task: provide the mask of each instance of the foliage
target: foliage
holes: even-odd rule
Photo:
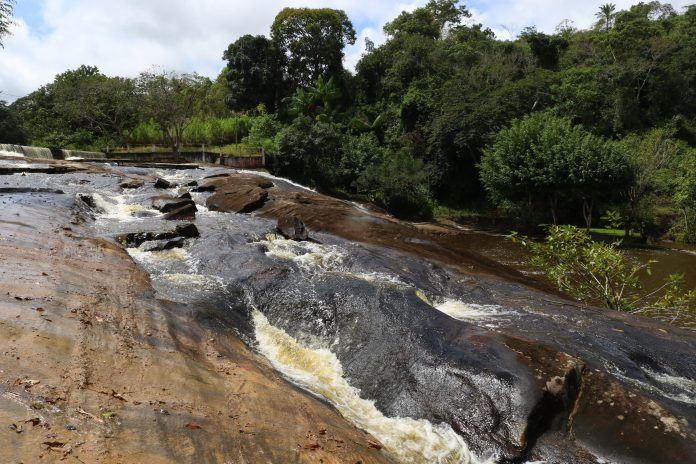
[[[177,151],[183,141],[184,132],[193,120],[194,116],[200,113],[200,103],[210,82],[196,74],[181,74],[165,71],[150,71],[142,73],[138,79],[138,87],[141,98],[141,104],[144,112],[148,117],[152,118],[162,131],[165,142],[171,146],[173,151]]]
[[[307,87],[321,77],[326,79],[341,77],[343,72],[343,50],[345,46],[354,44],[356,39],[352,24],[344,11],[327,8],[318,9],[302,8],[285,8],[276,17],[271,27],[271,36],[274,44],[280,52],[283,59],[283,67],[284,75],[289,77],[294,85]]]
[[[302,116],[295,119],[291,125],[283,130],[278,136],[278,152],[274,162],[274,167],[280,175],[286,176],[308,185],[330,190],[336,185],[337,169],[339,162],[341,143],[341,134],[333,123],[315,122],[310,117]]]
[[[19,117],[13,109],[8,107],[4,101],[0,100],[0,140],[3,143],[18,144],[25,144],[27,141],[26,135],[22,129]]]
[[[422,161],[413,157],[405,151],[389,153],[382,163],[364,171],[362,175],[357,182],[359,189],[369,193],[373,200],[398,217],[406,219],[426,220],[431,218],[434,205],[428,186],[428,174]]]
[[[333,78],[326,80],[320,76],[314,84],[306,89],[301,87],[297,88],[294,95],[288,98],[289,114],[293,116],[301,115],[310,117],[317,120],[333,120],[334,106],[338,101],[340,97],[340,91],[336,86]]]
[[[268,153],[273,154],[276,152],[277,148],[275,142],[276,135],[282,130],[282,126],[275,115],[268,114],[264,113],[252,119],[251,126],[249,130],[249,134],[246,140],[248,144],[259,147],[263,147]]]
[[[547,113],[533,113],[520,120],[514,121],[511,127],[500,132],[495,141],[485,152],[480,164],[481,178],[493,201],[500,205],[507,203],[517,204],[532,211],[545,205],[549,208],[554,224],[558,221],[558,202],[577,202],[582,204],[588,229],[591,225],[591,206],[600,198],[607,199],[619,193],[623,185],[629,184],[631,172],[624,152],[616,144],[600,139],[571,124],[570,120]]]
[[[0,49],[4,46],[2,41],[3,37],[9,34],[9,28],[13,23],[11,19],[15,2],[15,0],[0,0]]]
[[[530,263],[543,271],[547,278],[556,283],[560,290],[583,302],[598,304],[610,309],[637,312],[656,307],[670,309],[676,312],[687,307],[696,307],[696,289],[689,292],[682,290],[683,276],[677,275],[670,276],[662,287],[648,294],[641,294],[640,272],[645,271],[649,272],[651,263],[639,264],[630,264],[623,252],[618,249],[620,242],[610,244],[592,241],[588,233],[571,226],[550,226],[546,237],[543,242],[535,242],[515,234],[509,236],[512,240],[525,246],[531,253]]]
[[[624,225],[624,221],[622,217],[620,212],[616,210],[606,210],[603,216],[599,217],[606,225],[610,229],[620,229]]]
[[[282,56],[275,43],[263,36],[244,35],[229,46],[223,55],[223,59],[227,61],[227,69],[226,78],[229,88],[229,93],[226,97],[226,101],[230,108],[237,110],[248,110],[262,104],[273,111],[277,108],[284,93],[284,86],[281,66],[282,62]]]
[[[357,135],[349,135],[344,136],[341,149],[340,170],[340,184],[345,187],[350,189],[355,192],[359,191],[357,183],[360,177],[367,174],[368,171],[381,165],[385,159],[386,151],[380,144],[376,136],[372,133],[365,133]]]

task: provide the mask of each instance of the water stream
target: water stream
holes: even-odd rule
[[[490,438],[461,434],[462,428],[485,431],[501,442],[521,435],[526,424],[513,421],[501,425],[496,411],[526,420],[528,412],[520,393],[531,386],[516,384],[515,368],[517,361],[477,340],[488,335],[469,328],[469,324],[495,332],[499,327],[540,323],[532,307],[508,307],[491,301],[489,296],[450,273],[421,259],[375,249],[329,235],[314,234],[319,243],[288,241],[274,233],[275,222],[261,217],[209,211],[205,206],[208,193],[191,194],[199,209],[195,221],[202,238],[186,240],[184,247],[161,251],[147,251],[146,244],[126,251],[149,274],[159,297],[188,304],[217,302],[240,319],[239,334],[291,382],[330,402],[343,416],[372,435],[397,462],[419,464],[462,464],[492,462],[505,446],[494,449]],[[110,239],[125,233],[171,230],[175,226],[150,206],[152,196],[164,194],[179,195],[179,189],[156,190],[149,184],[121,193],[119,175],[96,175],[66,174],[59,179],[35,175],[35,187],[59,188],[71,195],[92,197],[96,220],[89,224],[95,234]],[[613,366],[610,358],[606,364],[620,377],[639,388],[685,404],[696,402],[695,383],[677,372],[632,371]],[[502,237],[472,233],[452,238],[468,244],[508,263],[521,258]],[[228,171],[220,167],[194,171],[161,171],[156,174],[183,185],[205,176]],[[293,190],[303,188],[271,176],[272,181]],[[122,168],[122,172],[137,175],[146,171],[135,168]],[[484,370],[492,358],[504,364]]]

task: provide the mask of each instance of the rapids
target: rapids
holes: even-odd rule
[[[199,210],[194,221],[201,238],[186,238],[181,248],[149,252],[146,244],[126,249],[131,257],[149,276],[158,298],[208,310],[205,322],[232,332],[261,355],[290,382],[332,404],[340,414],[373,437],[393,461],[404,463],[472,464],[485,462],[518,463],[536,461],[577,463],[624,462],[617,449],[646,458],[643,462],[661,462],[651,454],[655,442],[668,442],[674,455],[689,456],[692,427],[683,425],[696,420],[693,406],[696,364],[693,360],[676,354],[694,351],[694,339],[665,326],[619,314],[605,314],[504,279],[464,272],[466,262],[455,267],[385,244],[403,237],[410,251],[420,247],[432,253],[436,239],[390,220],[374,217],[366,207],[332,200],[331,208],[347,208],[345,216],[357,227],[383,226],[406,233],[369,242],[311,230],[312,241],[296,242],[277,236],[275,218],[269,213],[235,214],[209,208],[211,192],[190,192]],[[83,221],[91,234],[113,241],[124,234],[171,231],[174,226],[152,207],[152,197],[164,194],[177,196],[189,190],[185,186],[157,191],[152,182],[155,175],[184,186],[204,178],[233,172],[223,168],[176,170],[106,167],[105,172],[84,174],[9,176],[6,183],[16,185],[30,180],[35,188],[60,189],[76,199],[76,221]],[[269,212],[296,201],[300,204],[321,196],[313,191],[266,174],[273,183]],[[634,415],[631,442],[615,424],[617,412],[598,407],[610,387],[623,416]],[[145,180],[144,186],[123,191],[118,186],[124,178]],[[489,264],[485,260],[452,252],[447,259]],[[599,433],[593,424],[606,424]]]

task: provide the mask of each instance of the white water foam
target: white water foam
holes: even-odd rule
[[[162,214],[158,211],[146,208],[142,205],[135,203],[131,203],[132,197],[131,195],[118,195],[110,198],[116,202],[108,201],[101,195],[96,192],[93,196],[96,206],[97,206],[105,211],[105,214],[101,216],[108,219],[114,219],[122,221],[129,221],[137,219],[133,215],[133,213],[147,211],[159,215]]]
[[[283,260],[293,261],[302,269],[308,272],[321,271],[341,271],[343,261],[346,256],[346,252],[337,246],[320,244],[309,242],[299,242],[285,239],[280,236],[273,234],[266,234],[265,239],[255,243],[265,246],[266,251],[266,255],[272,257]]]
[[[647,377],[653,380],[653,383],[627,376],[625,373],[612,363],[604,361],[605,367],[608,372],[634,385],[639,388],[656,393],[662,396],[678,402],[692,405],[696,405],[696,381],[691,379],[671,375],[664,373],[658,373],[641,365],[640,367]]]
[[[501,318],[512,314],[512,312],[496,305],[489,305],[469,304],[458,300],[446,298],[440,302],[432,305],[438,310],[460,321],[471,322],[486,321],[491,322]]]
[[[4,150],[0,150],[0,156],[15,158],[25,158],[25,157],[22,153],[12,152]]]
[[[275,176],[267,172],[263,171],[257,171],[245,170],[237,170],[237,172],[247,174],[255,175],[267,178],[273,180],[283,181],[284,182],[304,190],[316,193],[317,191],[313,189],[292,181],[288,179]]]
[[[368,432],[381,442],[387,451],[400,462],[410,464],[467,464],[480,462],[470,453],[464,440],[446,424],[433,424],[426,420],[419,420],[408,418],[386,418],[376,407],[373,401],[366,400],[360,397],[360,391],[350,385],[343,376],[343,369],[337,357],[329,349],[311,349],[303,347],[293,338],[282,330],[270,324],[267,318],[256,309],[253,314],[256,338],[261,352],[272,363],[275,368],[296,383],[315,394],[322,396],[333,404],[343,416]]]
[[[151,264],[163,261],[169,261],[190,262],[191,256],[184,248],[174,248],[169,250],[159,251],[142,251],[142,245],[138,248],[127,248],[127,251],[131,257],[139,263],[144,264]]]

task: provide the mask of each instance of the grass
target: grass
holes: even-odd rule
[[[260,151],[258,147],[252,147],[245,144],[229,144],[221,146],[205,146],[205,151],[209,153],[218,153],[222,152],[224,155],[245,157],[260,156]],[[152,147],[148,145],[140,145],[129,148],[131,153],[152,153]],[[199,152],[203,148],[199,145],[185,145],[181,148],[183,152]],[[171,147],[161,146],[156,146],[154,152],[157,153],[172,153]],[[125,149],[121,148],[116,149],[112,149],[110,153],[124,154],[129,152]]]
[[[622,239],[625,238],[625,231],[622,229],[593,228],[592,228],[589,230],[592,235],[604,237],[618,238]],[[632,231],[631,231],[628,238],[640,239],[640,235]]]

